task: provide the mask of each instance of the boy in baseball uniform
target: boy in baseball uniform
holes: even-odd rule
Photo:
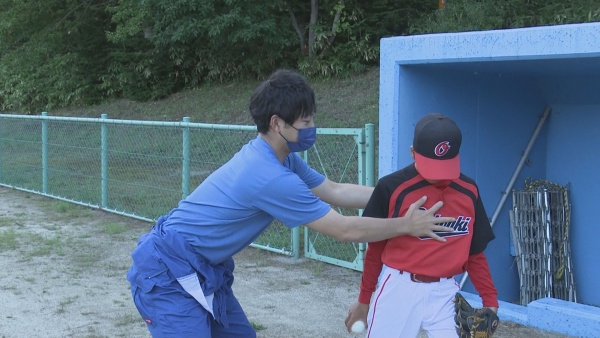
[[[351,306],[346,322],[348,331],[356,320],[367,322],[366,337],[398,338],[417,337],[421,328],[426,331],[429,337],[457,337],[454,319],[453,297],[460,288],[453,276],[467,271],[485,306],[496,312],[498,307],[497,291],[492,280],[484,250],[494,236],[476,184],[472,179],[461,173],[459,151],[462,139],[461,131],[453,120],[440,114],[427,114],[415,126],[413,145],[409,147],[414,163],[380,179],[364,211],[362,216],[380,218],[393,218],[403,216],[411,203],[424,195],[428,197],[428,201],[443,201],[444,205],[435,214],[439,217],[453,217],[455,221],[439,223],[453,231],[438,234],[447,242],[436,241],[426,236],[415,237],[403,236],[368,243],[358,301]],[[427,202],[420,208],[427,209],[433,204]]]

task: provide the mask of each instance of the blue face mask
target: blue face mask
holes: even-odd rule
[[[298,142],[289,142],[284,136],[280,134],[287,142],[288,147],[291,152],[300,152],[305,151],[312,147],[316,141],[316,127],[310,127],[306,128],[298,129],[293,126],[291,127],[298,131]]]

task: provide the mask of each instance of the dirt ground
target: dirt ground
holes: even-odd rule
[[[151,337],[131,300],[125,275],[130,263],[130,254],[139,235],[151,226],[147,223],[0,186],[0,338],[65,337]],[[358,337],[346,332],[343,322],[349,306],[356,299],[360,276],[358,272],[319,262],[303,259],[296,261],[286,257],[252,248],[248,248],[236,256],[236,265],[234,290],[252,323],[258,328],[258,337],[283,338],[306,337]],[[495,337],[565,337],[502,321]]]

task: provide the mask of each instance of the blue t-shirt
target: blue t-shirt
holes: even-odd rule
[[[215,264],[221,263],[246,247],[260,235],[274,219],[278,219],[287,226],[291,228],[319,219],[332,208],[312,193],[310,189],[318,186],[325,180],[324,176],[313,169],[296,153],[289,154],[282,164],[269,144],[262,137],[257,137],[244,146],[225,164],[210,175],[186,198],[179,203],[178,207],[170,212],[163,226],[172,228],[184,236],[195,250],[210,263]]]

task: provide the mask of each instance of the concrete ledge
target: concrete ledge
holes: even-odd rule
[[[499,318],[503,321],[507,321],[516,323],[527,326],[529,325],[528,320],[528,311],[527,307],[522,306],[500,301],[498,313]]]
[[[600,332],[600,308],[593,306],[575,303],[553,298],[543,298],[532,302],[527,306],[521,306],[506,302],[500,301],[498,315],[501,321],[508,321],[550,332],[554,332],[576,337],[598,337]],[[477,295],[461,291],[461,293],[473,307],[481,307],[482,303],[481,298]]]
[[[550,298],[543,298],[532,302],[527,306],[528,310],[529,325],[544,330],[549,330],[578,337],[597,337],[600,333],[600,308],[592,306],[570,302],[558,299]]]

